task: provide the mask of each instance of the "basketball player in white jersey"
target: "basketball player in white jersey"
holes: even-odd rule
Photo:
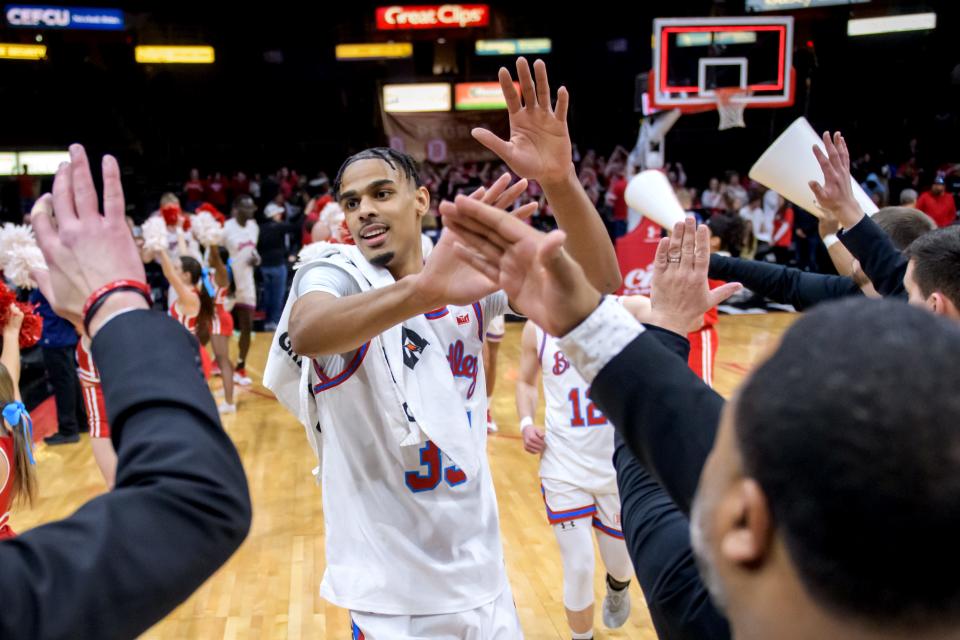
[[[303,265],[295,278],[287,333],[278,329],[277,336],[309,368],[318,424],[320,449],[328,563],[320,592],[330,601],[351,611],[354,637],[371,640],[470,637],[498,640],[522,637],[504,567],[495,495],[485,452],[487,400],[481,351],[488,320],[508,309],[506,297],[496,284],[456,257],[454,234],[445,234],[424,265],[419,222],[430,206],[429,192],[421,185],[414,161],[391,149],[371,149],[350,157],[341,168],[333,188],[357,248],[338,246],[332,256]],[[618,286],[615,256],[600,219],[576,179],[565,121],[567,96],[561,88],[556,113],[551,105],[544,64],[538,62],[536,88],[526,60],[517,63],[526,104],[522,109],[508,72],[500,71],[511,112],[512,139],[506,142],[485,131],[476,135],[517,171],[551,186],[560,225],[576,231],[567,247],[604,291]],[[503,191],[506,181],[498,187],[509,204],[516,196]]]
[[[529,453],[541,455],[540,478],[548,521],[552,526],[560,549],[563,568],[563,598],[572,639],[577,640],[593,639],[594,603],[594,555],[591,531],[592,525],[606,572],[606,596],[603,602],[603,622],[607,628],[620,628],[630,614],[629,583],[633,570],[620,526],[620,501],[613,462],[614,432],[606,418],[590,401],[588,386],[559,349],[556,339],[529,320],[524,327],[521,340],[520,373],[516,388],[516,400],[524,446]],[[544,390],[546,431],[536,426],[534,420],[538,402],[537,378],[542,376]],[[621,298],[621,303],[636,316],[649,311],[649,300],[642,296]]]
[[[250,195],[240,195],[235,198],[231,211],[231,217],[224,225],[224,233],[225,245],[228,250],[235,283],[235,299],[234,308],[240,333],[238,345],[238,360],[234,370],[234,380],[242,386],[249,386],[253,383],[247,375],[245,365],[251,342],[253,315],[257,305],[257,299],[254,274],[256,266],[260,265],[260,257],[256,250],[259,234],[259,228],[254,218],[257,207]]]

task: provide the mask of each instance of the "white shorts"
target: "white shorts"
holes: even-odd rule
[[[253,267],[249,267],[245,269],[240,269],[234,268],[233,272],[236,288],[234,299],[234,306],[247,307],[255,309],[257,304],[256,292]]]
[[[509,583],[507,584],[498,598],[489,604],[467,611],[448,614],[413,616],[384,615],[351,611],[352,640],[421,640],[452,639],[463,640],[515,640],[524,638]]]
[[[548,521],[552,525],[563,523],[582,518],[591,518],[593,527],[599,531],[617,539],[623,540],[621,520],[621,503],[618,493],[594,494],[569,483],[545,478],[541,480],[541,491],[544,499]]]
[[[505,334],[505,322],[504,315],[500,315],[491,319],[487,329],[486,338],[492,342],[501,342]]]

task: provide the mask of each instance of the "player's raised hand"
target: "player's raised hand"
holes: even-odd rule
[[[509,71],[505,67],[499,70],[499,79],[508,110],[510,126],[510,140],[503,140],[487,129],[477,128],[472,131],[474,138],[501,158],[517,175],[543,183],[558,182],[566,178],[572,168],[572,147],[566,120],[570,95],[564,86],[559,88],[555,107],[552,101],[546,66],[542,60],[536,60],[532,74],[527,60],[521,56],[516,63],[520,92],[517,91]]]

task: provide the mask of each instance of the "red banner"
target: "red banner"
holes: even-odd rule
[[[489,5],[476,5],[447,4],[443,5],[428,5],[406,6],[397,5],[377,8],[376,12],[377,28],[383,30],[438,29],[483,27],[489,25],[490,13]]]
[[[630,233],[618,239],[616,243],[616,253],[623,281],[618,294],[623,295],[644,295],[649,296],[651,292],[651,281],[653,273],[653,263],[657,246],[662,236],[662,228],[645,217],[636,229]]]

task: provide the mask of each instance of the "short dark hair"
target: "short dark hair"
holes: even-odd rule
[[[712,234],[720,239],[721,245],[721,250],[729,251],[733,256],[738,256],[743,249],[745,232],[743,220],[739,215],[733,215],[722,212],[717,212],[710,216],[706,223]]]
[[[951,226],[932,231],[921,236],[911,243],[904,252],[905,257],[914,262],[913,277],[922,294],[927,297],[936,292],[941,292],[960,310],[960,226]]]
[[[873,623],[928,626],[960,621],[960,557],[956,547],[960,523],[960,399],[955,383],[960,375],[960,326],[929,312],[894,300],[866,300],[859,298],[826,303],[805,314],[785,333],[778,351],[752,374],[742,389],[736,409],[735,428],[747,475],[758,481],[768,499],[773,520],[809,593],[826,608]]]
[[[358,161],[368,159],[376,159],[384,162],[394,169],[403,173],[406,179],[410,181],[418,188],[423,185],[417,162],[410,156],[402,152],[397,151],[391,148],[377,147],[364,150],[349,157],[343,162],[336,175],[333,185],[333,198],[338,201],[344,172],[352,164]]]
[[[873,221],[877,223],[887,234],[897,249],[903,251],[915,240],[922,235],[937,228],[935,222],[926,214],[914,208],[899,206],[891,206],[882,208],[872,216]]]

